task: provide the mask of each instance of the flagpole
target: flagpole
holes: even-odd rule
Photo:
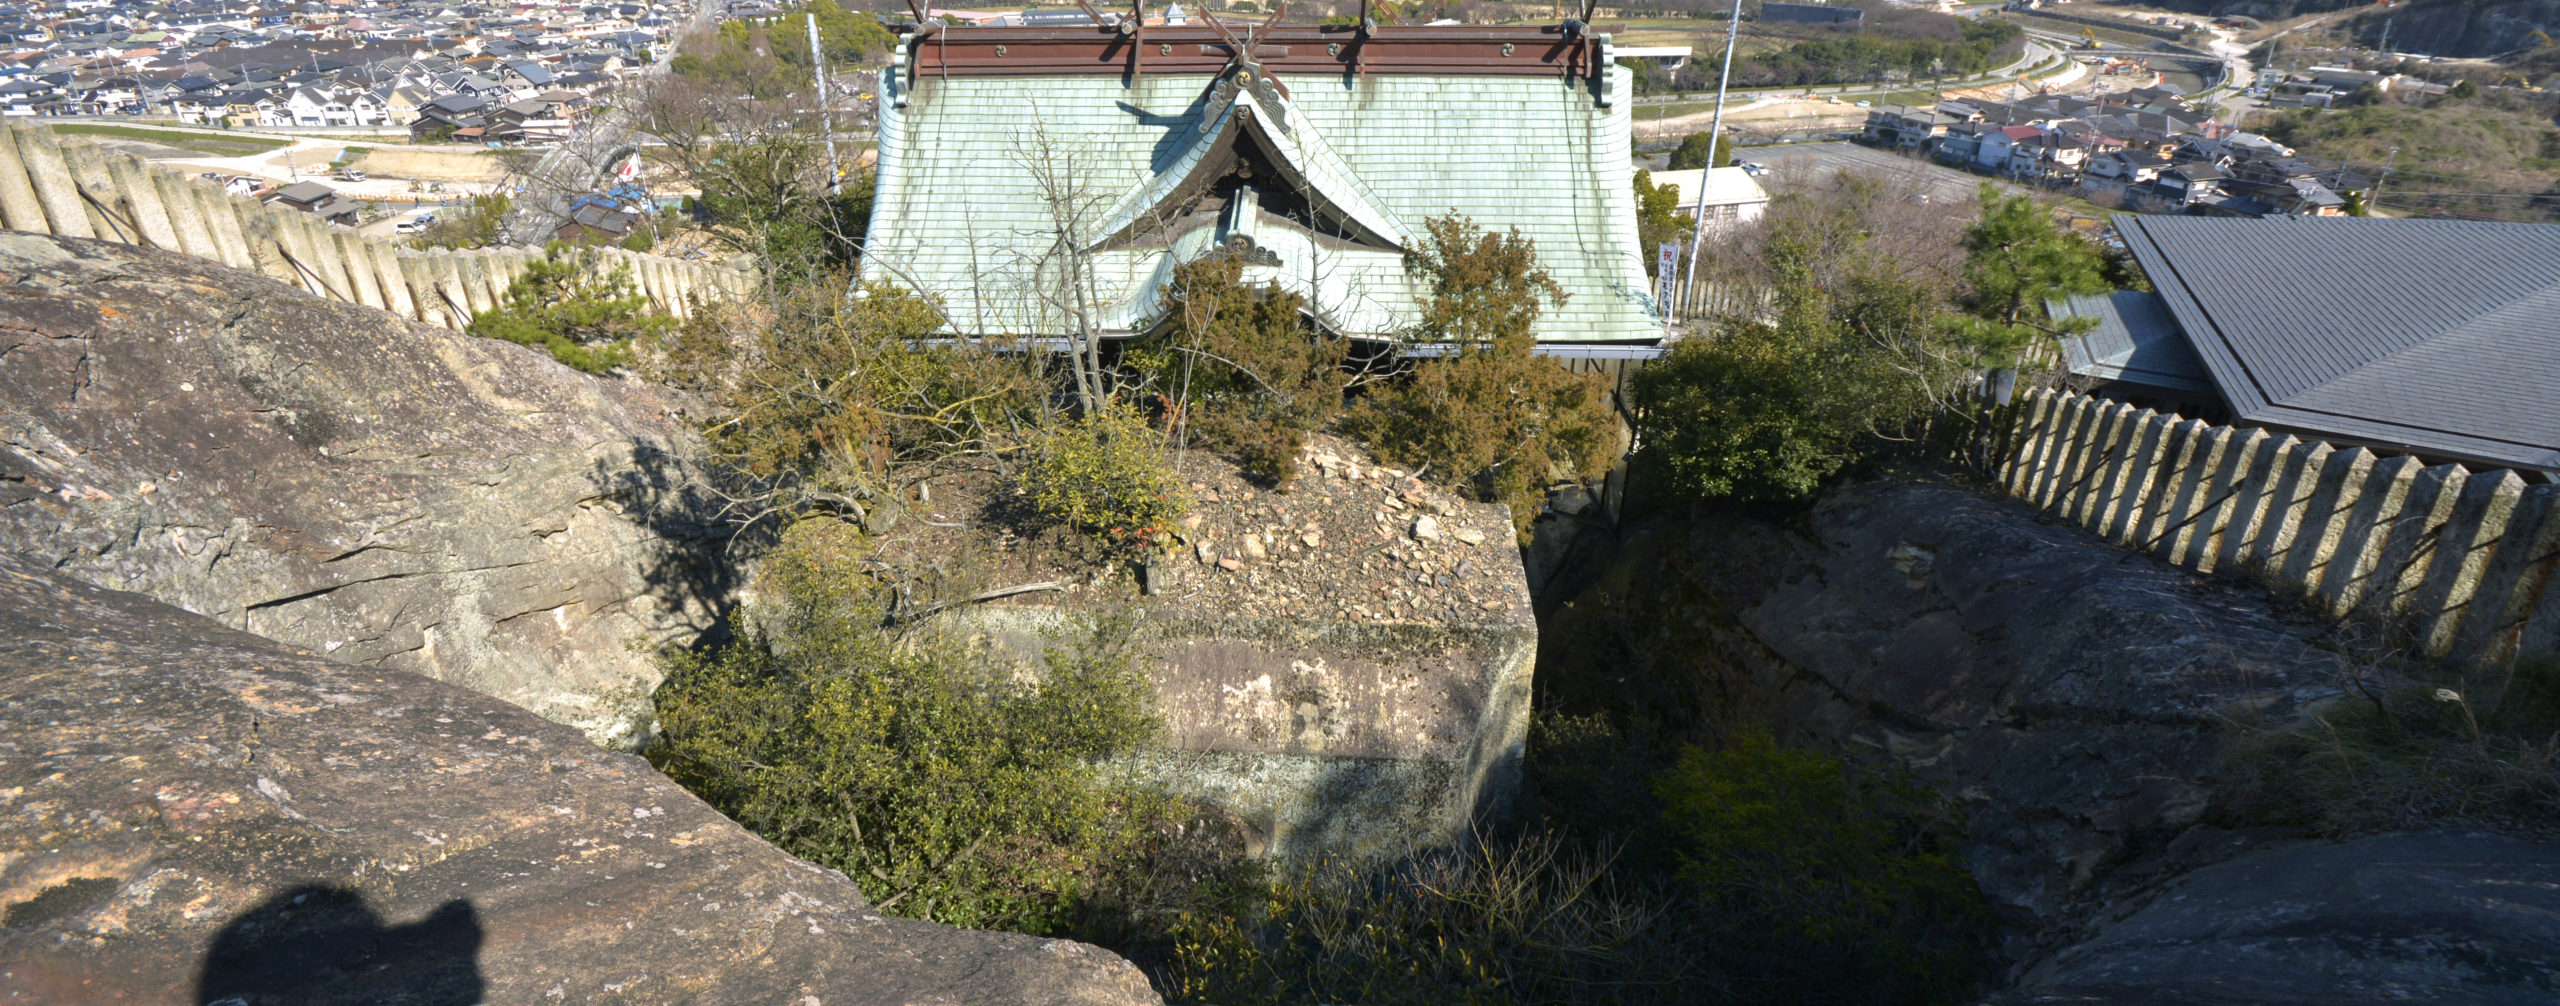
[[[1729,20],[1728,36],[1714,113],[1711,119],[1710,140],[1706,162],[1697,189],[1697,201],[1688,266],[1688,282],[1682,288],[1684,302],[1688,300],[1688,286],[1696,283],[1696,273],[1705,234],[1707,219],[1706,195],[1717,159],[1718,143],[1721,139],[1721,122],[1725,109],[1733,56],[1738,33],[1742,0],[1735,0]]]

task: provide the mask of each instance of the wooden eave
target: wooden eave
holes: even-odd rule
[[[1597,71],[1602,38],[1619,27],[1584,27],[1570,34],[1561,26],[1517,27],[1384,27],[1364,36],[1357,25],[1278,26],[1253,36],[1251,60],[1273,74],[1410,74],[1586,77]],[[917,78],[978,76],[1119,75],[1131,72],[1134,47],[1144,72],[1218,73],[1237,61],[1237,47],[1208,26],[1148,26],[1136,41],[1111,27],[939,27],[909,42],[909,59]]]

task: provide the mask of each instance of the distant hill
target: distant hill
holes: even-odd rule
[[[2354,8],[2370,8],[2344,25],[2361,45],[2380,46],[2387,24],[2390,50],[2462,58],[2494,56],[2524,48],[2536,29],[2560,37],[2560,0],[2414,0],[2394,7],[2376,8],[2362,0],[2142,0],[2142,5],[2212,15],[2238,14],[2269,20]]]

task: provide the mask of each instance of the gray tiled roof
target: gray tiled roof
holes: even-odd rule
[[[2061,345],[2066,368],[2073,374],[2166,389],[2211,393],[2214,387],[2210,376],[2179,330],[2177,323],[2158,295],[2139,291],[2117,291],[2105,296],[2076,296],[2047,302],[2054,317],[2092,318],[2098,323],[2087,332],[2062,338]]]
[[[2538,469],[2560,469],[2560,226],[2473,221],[2303,217],[2256,220],[2119,216],[2118,227],[2239,420],[2436,455]]]

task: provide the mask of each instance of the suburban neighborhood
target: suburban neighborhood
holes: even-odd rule
[[[2380,180],[2343,165],[2302,160],[2291,147],[2218,121],[2172,89],[2146,88],[2100,98],[2042,95],[2011,102],[1951,100],[1927,107],[1892,105],[1872,109],[1860,139],[1871,144],[1931,158],[1943,164],[2069,192],[2105,206],[2140,212],[2244,217],[2348,215],[2353,200],[2365,200]]]
[[[0,114],[49,118],[147,115],[188,124],[240,128],[408,126],[422,137],[520,144],[564,137],[595,100],[667,55],[675,27],[694,13],[690,5],[654,3],[524,3],[499,7],[369,0],[365,3],[107,2],[100,0],[53,0],[0,7],[0,36],[11,48],[0,63]]]

